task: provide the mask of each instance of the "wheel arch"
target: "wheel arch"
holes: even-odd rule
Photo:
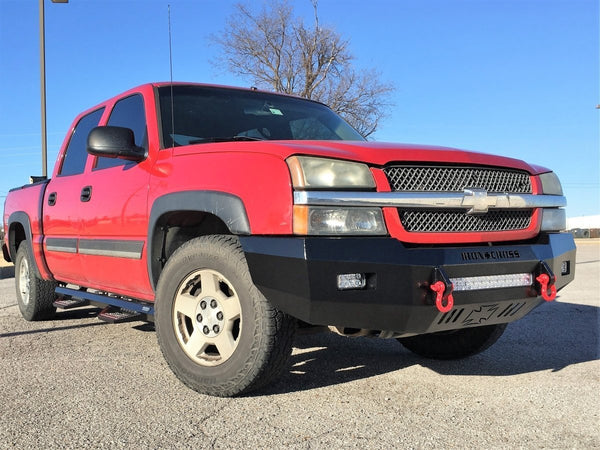
[[[147,258],[148,270],[151,286],[155,290],[161,272],[166,262],[176,249],[193,238],[210,234],[224,234],[247,235],[251,233],[250,226],[244,204],[240,198],[232,194],[214,191],[187,191],[167,194],[157,198],[152,205],[148,227],[148,241]]]
[[[42,278],[37,262],[34,255],[33,244],[33,238],[30,219],[26,212],[18,211],[11,214],[8,220],[8,228],[7,232],[9,245],[8,248],[9,255],[12,261],[16,261],[16,257],[19,246],[23,241],[27,241],[31,244],[28,247],[28,254],[29,258],[32,263],[35,272],[38,277]]]

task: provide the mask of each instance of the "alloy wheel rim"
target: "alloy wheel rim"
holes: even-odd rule
[[[201,269],[195,271],[186,277],[177,289],[173,305],[172,316],[173,326],[178,343],[189,358],[196,363],[203,366],[216,366],[225,362],[230,358],[237,348],[242,327],[241,306],[239,298],[231,283],[219,272],[209,269]]]
[[[27,259],[23,258],[21,261],[19,269],[19,289],[22,301],[24,305],[28,305],[30,298],[30,283],[29,268],[28,264]]]

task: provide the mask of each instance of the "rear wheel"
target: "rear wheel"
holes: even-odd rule
[[[485,326],[461,329],[447,332],[443,332],[420,335],[397,339],[403,346],[414,353],[427,358],[447,360],[454,359],[459,359],[474,355],[485,350],[495,343],[503,333],[508,324],[498,324]]]
[[[155,311],[155,322],[159,344],[167,363],[180,380],[193,389],[202,393],[219,396],[233,396],[249,392],[265,385],[279,375],[285,367],[291,352],[293,338],[295,331],[295,320],[273,307],[252,282],[244,254],[236,237],[212,235],[193,239],[178,249],[170,258],[162,273],[158,284]]]
[[[18,307],[21,313],[24,318],[29,321],[46,320],[50,319],[54,316],[56,309],[53,304],[56,297],[55,290],[57,286],[57,282],[42,280],[36,273],[34,266],[35,262],[30,260],[29,242],[23,241],[19,246],[15,261],[15,281]]]

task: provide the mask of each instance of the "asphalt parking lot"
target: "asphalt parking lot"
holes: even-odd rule
[[[600,361],[599,332],[600,284],[600,240],[579,240],[575,282],[560,292],[558,301],[543,305],[522,320],[512,324],[494,347],[470,359],[451,362],[432,362],[412,355],[395,341],[344,338],[326,334],[297,337],[290,367],[278,384],[251,396],[229,400],[202,396],[184,387],[167,367],[161,355],[152,326],[138,322],[113,325],[97,321],[95,307],[59,312],[54,321],[30,323],[22,319],[16,306],[13,277],[0,280],[0,448],[83,448],[87,447],[212,448],[323,448],[332,447],[355,448],[444,447],[497,448],[501,447],[600,448]]]

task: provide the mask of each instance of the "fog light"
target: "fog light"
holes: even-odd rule
[[[366,287],[366,274],[358,273],[354,273],[352,274],[343,274],[337,275],[337,286],[339,290],[362,289]]]
[[[561,266],[561,275],[566,275],[570,274],[570,261],[562,261]]]

